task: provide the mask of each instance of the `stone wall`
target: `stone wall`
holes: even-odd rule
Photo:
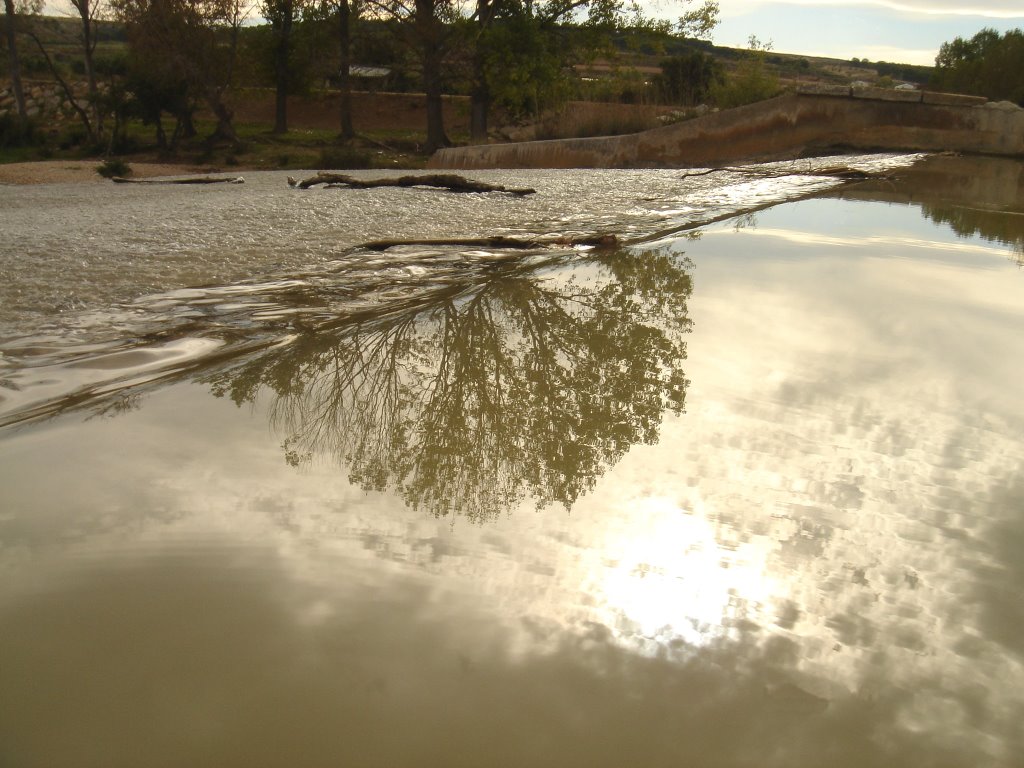
[[[29,119],[36,121],[43,130],[59,127],[67,121],[78,119],[62,88],[58,84],[51,82],[43,82],[23,81],[23,91],[26,103],[26,109]],[[13,88],[7,83],[0,90],[0,118],[10,115],[14,116],[18,113]],[[85,86],[78,84],[71,86],[76,89],[76,98],[81,105],[85,103]]]
[[[931,151],[954,150],[959,152],[1024,157],[1024,110],[1007,102],[991,103],[982,98],[952,94],[829,86],[809,88],[774,99],[627,136],[555,140],[469,146],[439,150],[431,159],[428,167],[451,169],[522,168],[703,167],[732,162],[791,158],[838,148],[858,150]]]

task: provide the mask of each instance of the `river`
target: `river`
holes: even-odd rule
[[[1024,747],[1024,505],[1024,164],[1006,160],[884,155],[753,166],[697,176],[679,170],[476,172],[474,178],[538,190],[526,198],[419,190],[291,190],[280,173],[255,173],[242,185],[209,187],[56,185],[0,190],[0,764],[7,766],[866,766],[1017,766]],[[496,236],[616,234],[617,246],[508,249],[406,245],[378,253],[360,246],[371,239]],[[851,184],[809,172],[841,163],[890,176]]]

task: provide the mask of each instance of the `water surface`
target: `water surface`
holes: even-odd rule
[[[46,333],[9,334],[5,427],[0,436],[0,764],[58,766],[201,765],[822,765],[1019,766],[1024,712],[1024,409],[1016,389],[1024,374],[1021,165],[938,159],[920,162],[905,180],[850,187],[804,176],[732,195],[738,217],[679,231],[725,212],[714,203],[680,214],[687,187],[604,204],[609,180],[635,195],[641,172],[565,173],[558,184],[600,204],[567,207],[583,231],[625,231],[637,241],[623,248],[522,253],[403,249],[384,265],[354,248],[335,254],[348,265],[267,270],[199,288],[165,285],[144,297],[131,280],[110,290],[132,295],[56,320]],[[564,231],[509,212],[519,201],[472,201],[506,231]],[[971,187],[984,173],[988,198]],[[752,212],[767,198],[788,202]]]

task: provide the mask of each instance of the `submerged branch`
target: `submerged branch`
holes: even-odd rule
[[[719,172],[729,172],[756,176],[766,178],[779,178],[791,176],[815,176],[828,177],[851,181],[860,181],[872,179],[880,179],[887,180],[893,178],[891,173],[867,171],[846,166],[837,166],[818,169],[781,171],[762,169],[724,166],[690,173],[683,174],[681,178],[685,179],[695,177],[705,176]]]
[[[617,245],[620,240],[613,233],[587,236],[571,237],[562,236],[533,238],[528,239],[504,236],[465,238],[456,238],[392,240],[380,240],[363,243],[359,247],[363,249],[381,251],[398,246],[463,246],[502,249],[526,249],[581,246],[610,247]]]
[[[113,183],[152,184],[207,184],[224,183],[239,184],[244,183],[244,177],[196,177],[176,179],[137,179],[121,177],[112,177]]]
[[[380,187],[408,187],[425,186],[445,189],[452,192],[467,193],[498,192],[521,196],[533,194],[537,191],[531,188],[510,188],[470,179],[452,174],[434,174],[373,179],[358,179],[349,175],[326,172],[319,172],[314,176],[298,182],[293,177],[288,178],[289,186],[301,189],[306,189],[318,185],[339,186],[360,189]]]

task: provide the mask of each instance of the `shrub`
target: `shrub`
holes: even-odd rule
[[[13,111],[0,115],[0,148],[35,145],[40,143],[41,135],[35,121],[30,120],[22,131],[17,115]]]
[[[711,98],[720,108],[731,108],[768,99],[778,94],[780,90],[778,78],[773,72],[769,71],[766,65],[767,52],[771,50],[771,43],[762,43],[753,35],[750,39],[750,47],[736,67],[734,72],[723,82],[716,83],[711,90]]]
[[[96,172],[105,178],[122,177],[131,176],[132,170],[129,164],[120,158],[107,158],[101,165],[96,168]]]

